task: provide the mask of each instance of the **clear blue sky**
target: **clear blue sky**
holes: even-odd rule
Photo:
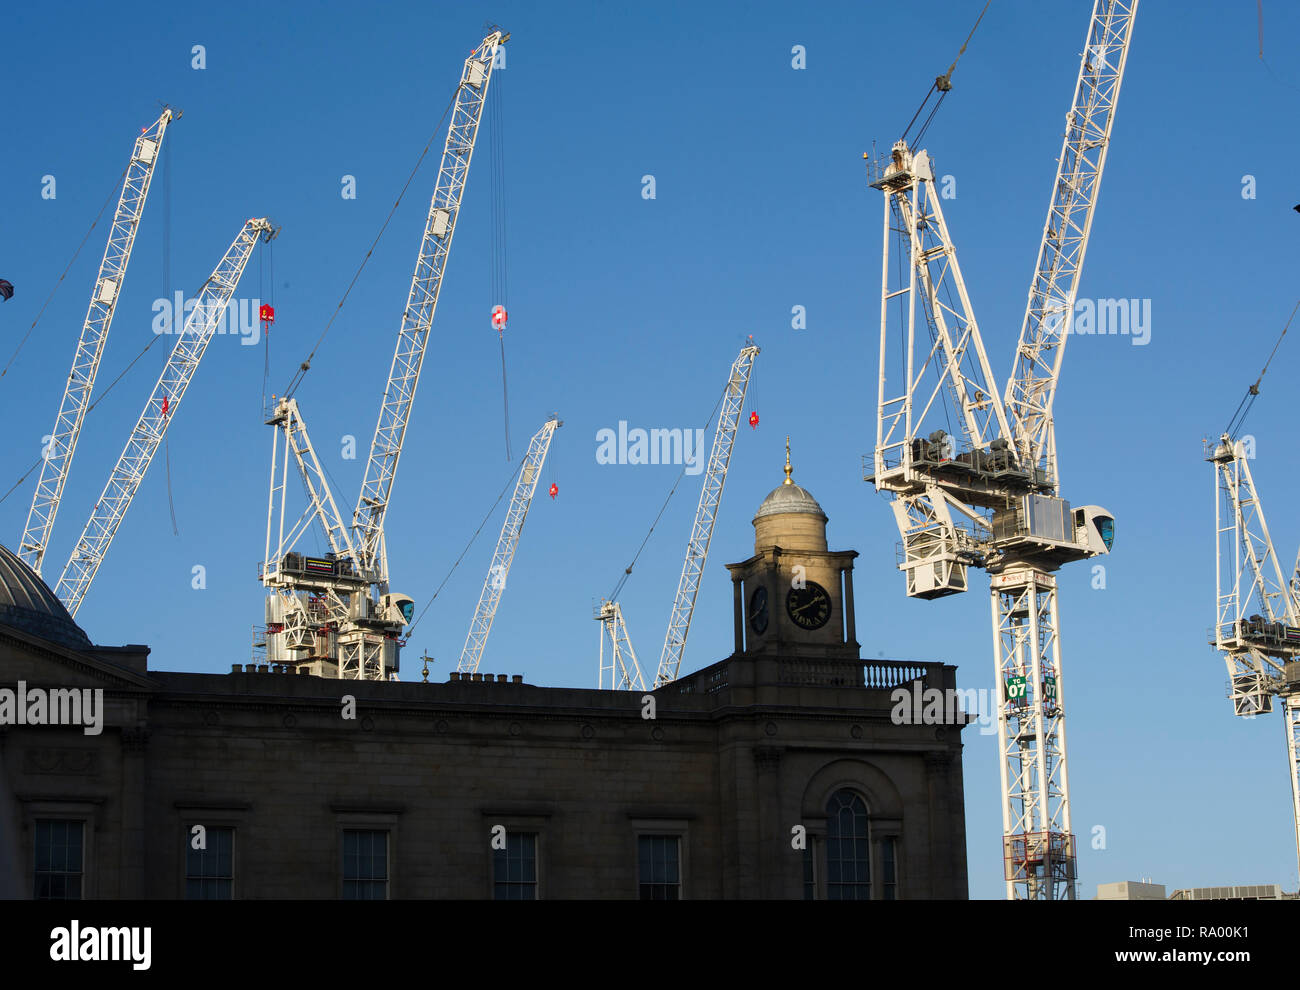
[[[198,287],[247,216],[277,221],[270,390],[280,392],[333,310],[439,117],[487,18],[513,32],[501,85],[509,224],[510,406],[515,457],[552,409],[565,418],[544,475],[561,493],[535,502],[481,668],[548,685],[595,685],[598,631],[590,606],[612,587],[648,528],[677,468],[597,465],[595,433],[606,426],[702,427],[746,333],[762,345],[750,397],[762,424],[741,429],[684,664],[692,670],[731,653],[731,588],[723,564],[752,554],[752,511],[781,477],[784,437],[792,435],[795,475],[826,508],[832,547],[857,549],[858,630],[865,654],[955,662],[962,686],[992,686],[988,604],[982,576],[968,595],[931,603],[905,600],[891,513],[862,479],[861,457],[873,445],[882,197],[866,185],[861,152],[897,138],[934,76],[946,70],[981,6],[976,0],[919,6],[846,3],[269,4],[234,1],[206,10],[162,4],[31,4],[7,11],[0,273],[18,288],[0,314],[6,362],[124,166],[133,137],[165,100],[185,111],[170,131],[172,283],[163,285],[164,187],[155,183],[98,382],[105,387],[150,338],[153,300]],[[1118,535],[1102,591],[1082,564],[1061,574],[1072,794],[1085,897],[1102,881],[1150,877],[1169,886],[1297,881],[1280,719],[1234,720],[1224,696],[1225,666],[1204,641],[1213,608],[1212,476],[1200,440],[1222,429],[1296,299],[1298,10],[1265,2],[1265,67],[1258,58],[1256,4],[1142,2],[1080,295],[1151,299],[1152,338],[1075,337],[1056,405],[1065,497],[1114,510]],[[263,616],[256,566],[263,553],[271,431],[260,420],[264,350],[217,337],[168,436],[178,536],[173,536],[162,457],[158,457],[78,618],[97,643],[148,642],[159,668],[220,672],[248,659],[250,627]],[[958,192],[945,211],[997,375],[1008,372],[1091,4],[995,1],[954,75],[954,88],[925,143]],[[499,354],[489,323],[489,171],[482,155],[472,171],[388,522],[393,585],[425,603],[506,481]],[[347,514],[354,505],[435,172],[428,159],[297,394]],[[52,422],[106,231],[100,224],[0,389],[8,432],[3,489],[31,465]],[[138,364],[88,421],[45,569],[53,584],[163,361],[165,341]],[[645,667],[657,660],[698,490],[698,477],[683,484],[621,597]],[[1286,500],[1300,480],[1285,417],[1300,341],[1282,348],[1248,428],[1259,440],[1255,471],[1285,560],[1300,538]],[[501,521],[500,509],[414,634],[402,678],[418,679],[421,648],[434,653],[440,679],[458,657]],[[966,733],[965,763],[971,896],[1001,897],[996,737]],[[0,506],[0,535],[17,545],[35,477]],[[270,295],[271,280],[254,259],[238,295]],[[358,438],[358,460],[340,458],[345,434]],[[807,307],[807,330],[790,329],[794,305]],[[791,69],[792,46],[806,45],[807,69]],[[342,175],[356,176],[357,199],[340,197]],[[57,199],[40,197],[45,174],[57,177]],[[657,199],[641,198],[644,174],[656,176]],[[195,44],[206,46],[206,70],[190,68]],[[206,567],[207,589],[191,589],[193,566]],[[1106,827],[1106,849],[1091,849],[1092,826]],[[1244,175],[1255,176],[1256,199],[1242,198]]]

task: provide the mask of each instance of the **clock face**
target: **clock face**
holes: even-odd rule
[[[831,612],[831,600],[827,591],[815,582],[807,581],[805,588],[792,588],[787,594],[787,610],[791,620],[799,627],[808,630],[814,630],[822,627],[828,622]]]
[[[766,631],[768,624],[768,597],[766,587],[761,586],[756,589],[751,597],[749,605],[749,620],[754,631],[761,635]]]

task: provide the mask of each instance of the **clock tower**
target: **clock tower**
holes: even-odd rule
[[[775,655],[855,660],[860,656],[855,627],[852,572],[856,551],[829,551],[826,534],[827,517],[811,493],[793,482],[788,436],[784,482],[766,497],[754,517],[755,554],[746,561],[727,565],[733,579],[736,655]]]

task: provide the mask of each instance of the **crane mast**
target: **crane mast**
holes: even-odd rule
[[[1300,558],[1290,580],[1286,580],[1271,538],[1243,445],[1226,433],[1207,452],[1216,472],[1216,619],[1209,643],[1224,656],[1228,674],[1228,694],[1236,716],[1250,718],[1273,711],[1273,696],[1281,698],[1298,867],[1300,870]]]
[[[930,599],[966,591],[970,566],[988,570],[997,683],[1004,875],[1008,899],[1073,899],[1076,895],[1076,853],[1070,813],[1056,571],[1063,563],[1110,552],[1114,518],[1099,506],[1074,507],[1059,496],[1052,407],[1126,59],[1137,1],[1095,0],[1053,192],[1029,295],[1028,309],[1005,393],[996,386],[936,191],[930,154],[897,141],[886,158],[868,162],[869,184],[885,193],[876,447],[866,479],[889,495],[901,537],[900,563],[909,596]]]
[[[256,243],[273,239],[279,232],[267,218],[248,220],[198,294],[195,304],[145,405],[65,567],[55,592],[72,615],[76,614],[149,467],[152,460],[237,287]]]
[[[19,548],[19,556],[39,575],[93,390],[93,386],[122,287],[158,157],[168,125],[182,113],[166,106],[156,121],[136,137],[109,235],[53,430],[46,445],[46,453]]]
[[[658,688],[677,678],[714,526],[754,360],[760,351],[756,345],[743,347],[732,365],[723,397],[699,502],[688,542],[681,575],[667,629],[654,687]]]
[[[363,570],[374,571],[382,591],[386,591],[388,575],[384,530],[384,518],[390,497],[440,291],[441,285],[491,76],[497,47],[507,41],[510,36],[494,29],[466,59],[456,97],[437,180],[385,390],[366,471],[353,518],[355,544]]]
[[[522,463],[508,510],[457,668],[461,672],[476,672],[490,632],[527,514],[537,487],[555,430],[564,424],[553,415],[532,438]]]

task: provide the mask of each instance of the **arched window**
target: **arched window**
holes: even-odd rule
[[[862,798],[850,790],[842,789],[833,794],[827,804],[825,896],[829,899],[870,899],[870,855],[867,807]]]

